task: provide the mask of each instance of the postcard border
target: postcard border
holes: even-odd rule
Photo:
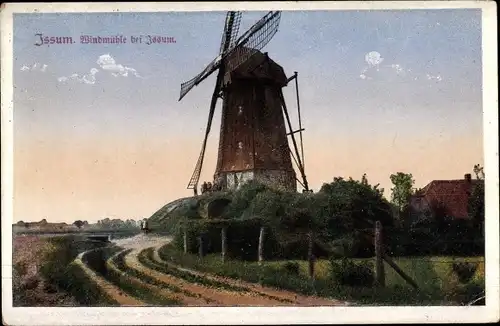
[[[225,3],[218,2],[190,3],[113,3],[11,4],[2,4],[1,27],[1,116],[2,204],[2,306],[4,322],[9,324],[66,325],[121,324],[125,325],[154,324],[277,324],[329,323],[340,324],[389,322],[400,323],[430,322],[439,323],[491,322],[499,320],[499,221],[498,200],[499,196],[498,173],[498,117],[497,46],[497,30],[496,3],[489,1],[415,1],[402,2],[390,1],[359,2],[353,1],[336,3],[329,2],[261,2],[243,3],[239,2]],[[178,307],[154,308],[141,307],[137,308],[12,308],[12,279],[13,149],[12,64],[13,60],[12,37],[13,30],[12,13],[79,12],[94,12],[201,11],[252,10],[304,10],[435,9],[439,8],[482,8],[483,86],[484,166],[486,177],[486,235],[485,273],[486,277],[486,306],[482,307],[315,307],[259,308],[255,307],[243,308],[236,307],[200,308]]]

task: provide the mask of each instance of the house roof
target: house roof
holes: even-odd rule
[[[441,205],[446,211],[449,216],[456,218],[468,218],[468,203],[469,197],[475,185],[483,181],[479,180],[472,180],[468,181],[464,179],[458,180],[435,180],[431,182],[419,191],[416,195],[425,198],[430,203],[435,203]]]

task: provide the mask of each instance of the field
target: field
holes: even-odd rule
[[[176,306],[224,306],[245,305],[249,306],[310,305],[456,305],[463,304],[484,287],[484,260],[480,258],[427,257],[395,258],[396,263],[418,283],[420,290],[411,289],[390,267],[386,265],[386,287],[382,289],[372,287],[346,286],[338,284],[331,279],[330,261],[320,260],[316,264],[314,285],[308,277],[307,263],[303,261],[272,261],[261,264],[236,260],[226,260],[223,264],[219,255],[208,255],[201,259],[195,255],[182,253],[169,243],[171,238],[149,235],[138,235],[130,238],[118,239],[104,247],[100,244],[86,241],[74,236],[47,237],[23,236],[14,238],[14,306],[113,306],[122,305],[144,306],[153,305]],[[460,284],[452,269],[453,261],[468,261],[477,263],[478,267],[468,285]],[[286,267],[295,263],[298,267],[297,273]],[[358,259],[354,263],[366,263],[372,259]]]

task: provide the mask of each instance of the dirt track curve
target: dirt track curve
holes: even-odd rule
[[[113,263],[113,257],[107,261],[107,266],[128,278],[130,282],[147,289],[157,297],[174,299],[184,306],[271,306],[345,306],[350,304],[342,301],[312,296],[299,295],[293,292],[267,287],[261,285],[213,275],[184,268],[162,260],[158,254],[158,249],[163,245],[169,242],[171,238],[140,234],[136,237],[112,241],[118,246],[129,252],[124,252],[122,269]],[[84,266],[85,270],[106,293],[117,301],[120,305],[135,306],[143,306],[148,305],[141,300],[124,293],[117,287]],[[145,262],[139,260],[139,253],[148,248],[154,248],[154,253],[152,259]],[[219,286],[210,286],[210,284],[219,284]],[[177,273],[167,273],[173,270]]]

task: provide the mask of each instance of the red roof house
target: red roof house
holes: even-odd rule
[[[468,205],[469,197],[473,190],[475,185],[483,180],[472,180],[471,175],[467,173],[463,179],[453,180],[435,180],[431,182],[411,197],[409,205],[414,217],[417,215],[424,215],[428,217],[433,217],[439,214],[443,214],[450,218],[459,219],[468,219]]]

